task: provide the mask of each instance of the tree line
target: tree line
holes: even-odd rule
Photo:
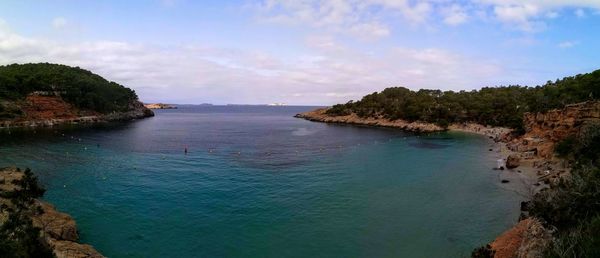
[[[56,92],[67,102],[79,108],[105,113],[117,111],[125,111],[129,109],[129,104],[138,97],[134,91],[119,84],[105,79],[98,75],[78,67],[72,67],[58,64],[42,63],[36,64],[13,64],[4,66],[0,66],[0,100],[11,101],[17,101],[22,100],[31,93],[39,91],[48,92]]]
[[[347,115],[353,113],[361,117],[382,117],[392,120],[401,119],[409,121],[421,121],[435,123],[442,126],[446,126],[451,123],[474,122],[486,125],[508,127],[518,129],[522,129],[522,120],[524,112],[541,112],[556,108],[561,108],[568,104],[598,99],[600,95],[600,69],[590,73],[582,74],[553,81],[549,81],[544,85],[530,87],[517,85],[494,87],[485,87],[479,90],[465,91],[447,91],[424,89],[415,91],[402,87],[392,87],[364,96],[361,100],[335,105],[327,110],[327,114],[333,116]]]

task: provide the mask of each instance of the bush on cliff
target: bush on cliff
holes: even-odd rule
[[[129,109],[129,104],[138,98],[134,91],[114,82],[108,81],[100,76],[78,67],[71,67],[64,65],[44,63],[37,64],[15,64],[4,66],[0,66],[0,100],[7,100],[16,101],[24,99],[27,95],[37,91],[48,92],[56,92],[61,95],[64,100],[79,108],[92,110],[104,113],[116,111],[125,111]]]
[[[45,244],[42,240],[40,234],[40,229],[33,226],[31,216],[41,211],[37,208],[31,208],[35,198],[41,197],[44,193],[45,189],[38,185],[37,179],[33,174],[30,169],[26,169],[22,178],[13,182],[17,187],[17,189],[9,192],[0,192],[3,198],[11,199],[12,207],[4,205],[0,208],[0,212],[8,214],[7,220],[0,225],[0,257],[5,257],[9,258],[16,257],[22,258],[35,257],[45,258],[46,257],[53,257],[52,251]]]
[[[570,178],[562,179],[556,187],[537,194],[531,199],[529,215],[542,219],[549,227],[557,229],[556,238],[546,252],[546,257],[600,257],[600,201],[600,170],[599,166],[600,152],[600,125],[592,124],[584,127],[579,135],[563,144],[565,149],[560,151],[569,151],[567,156],[575,164]]]
[[[557,237],[549,248],[545,252],[544,257],[552,258],[575,257],[600,257],[600,217],[596,216],[589,221],[585,221],[568,231],[559,233]]]

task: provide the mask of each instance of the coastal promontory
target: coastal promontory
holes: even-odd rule
[[[0,128],[48,126],[63,124],[74,124],[130,120],[153,116],[155,114],[140,102],[137,95],[134,91],[115,82],[109,81],[96,74],[78,67],[72,67],[64,65],[44,63],[36,64],[14,64],[0,67]]]

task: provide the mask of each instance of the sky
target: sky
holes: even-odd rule
[[[395,85],[414,89],[470,90],[487,86],[510,85],[539,85],[551,80],[600,69],[600,0],[281,0],[207,0],[203,1],[181,0],[82,1],[70,0],[1,0],[0,5],[0,64],[39,62],[59,63],[81,67],[135,90],[142,101],[184,104],[212,103],[217,104],[253,104],[284,103],[296,105],[328,105],[359,99],[364,95]]]

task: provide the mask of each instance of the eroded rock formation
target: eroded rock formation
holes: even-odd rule
[[[494,258],[540,258],[544,256],[542,252],[550,242],[552,237],[551,232],[545,228],[543,226],[538,220],[532,219],[527,219],[519,221],[519,223],[496,238],[490,245],[491,248],[494,252]]]
[[[512,140],[508,145],[510,150],[527,153],[544,158],[548,158],[552,157],[555,145],[570,136],[578,134],[584,125],[600,121],[600,102],[596,101],[585,102],[569,105],[562,109],[557,109],[542,113],[525,113],[523,122],[525,130],[525,135],[517,139]]]
[[[49,246],[57,258],[81,258],[85,257],[96,258],[104,257],[90,245],[79,243],[79,236],[75,220],[70,215],[58,211],[50,204],[36,199],[28,210],[34,211],[41,210],[41,212],[31,212],[31,218],[34,226],[41,229],[40,236],[45,245]],[[15,180],[19,180],[23,177],[23,173],[15,168],[0,168],[0,190],[4,192],[9,192],[19,188],[15,184]],[[8,218],[8,214],[6,210],[0,210],[0,225]],[[0,196],[0,203],[8,207],[11,205],[11,200]]]
[[[104,114],[89,110],[81,110],[64,101],[60,96],[54,96],[30,95],[23,101],[19,103],[11,103],[11,105],[21,110],[22,116],[12,119],[0,119],[0,128],[27,127],[48,127],[63,124],[83,124],[112,121],[123,121],[137,119],[154,116],[153,112],[138,101],[133,101],[129,104],[128,111],[122,112],[115,112]]]

